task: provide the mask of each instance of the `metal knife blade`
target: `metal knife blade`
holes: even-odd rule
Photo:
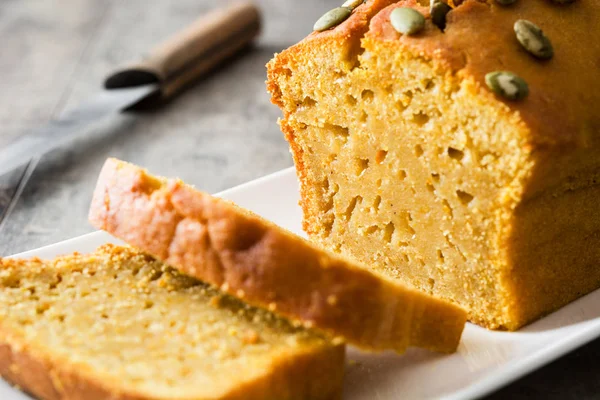
[[[93,123],[119,111],[132,109],[142,100],[155,95],[159,103],[169,100],[220,64],[246,47],[260,33],[261,25],[260,11],[251,0],[236,2],[214,10],[202,16],[187,27],[153,49],[141,60],[114,72],[104,82],[104,87],[108,89],[98,94],[93,100],[62,116],[45,127],[14,142],[0,151],[0,228],[1,232],[42,155],[58,147],[69,144],[75,139],[86,134]],[[20,165],[24,166],[8,173]]]
[[[137,103],[155,92],[160,88],[157,84],[148,84],[135,87],[118,89],[104,90],[99,93],[88,102],[84,103],[60,118],[51,122],[45,126],[20,138],[0,151],[0,176],[1,176],[39,156],[74,140],[88,132],[86,128],[95,122],[129,107]]]

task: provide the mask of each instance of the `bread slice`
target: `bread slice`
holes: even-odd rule
[[[312,240],[346,256],[366,263],[374,270],[420,290],[455,302],[467,309],[471,320],[489,328],[514,330],[600,286],[600,215],[598,208],[600,169],[600,40],[600,5],[600,1],[562,2],[541,0],[520,0],[506,7],[498,1],[465,0],[449,12],[444,30],[432,23],[427,0],[370,0],[356,8],[348,19],[331,30],[312,33],[304,40],[279,54],[268,65],[268,87],[274,101],[283,111],[282,128],[290,144],[300,180],[305,229]],[[555,54],[551,60],[537,60],[520,45],[513,28],[519,18],[538,24],[553,44]],[[530,95],[515,102],[495,94],[486,86],[486,74],[507,69],[527,81]],[[426,16],[425,29],[414,35],[401,35],[391,24],[392,13],[399,7],[411,7]]]
[[[400,353],[412,345],[445,352],[455,351],[467,318],[464,309],[381,278],[355,264],[326,251],[252,213],[229,202],[198,191],[178,180],[168,180],[151,176],[144,169],[115,159],[108,159],[102,169],[94,195],[89,216],[92,224],[159,258],[184,273],[217,286],[253,305],[267,308],[293,320],[321,329],[334,338],[338,338],[365,349],[376,350],[393,349]]]
[[[43,400],[129,400],[160,399],[196,400],[235,399],[275,400],[286,399],[341,399],[345,348],[333,345],[315,332],[295,327],[270,313],[250,307],[195,280],[180,274],[149,256],[129,248],[106,245],[90,255],[75,254],[58,258],[53,261],[0,259],[0,374],[12,383]]]

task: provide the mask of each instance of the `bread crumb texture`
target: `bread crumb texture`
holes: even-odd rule
[[[469,310],[469,319],[488,328],[513,330],[600,286],[600,213],[595,203],[600,193],[600,117],[596,110],[600,105],[600,41],[600,2],[581,1],[561,7],[544,0],[523,0],[504,8],[491,1],[467,0],[448,13],[446,30],[442,31],[431,22],[428,7],[419,5],[430,2],[370,0],[356,9],[351,17],[335,28],[309,37],[279,54],[268,65],[268,90],[283,113],[280,125],[290,144],[301,184],[304,227],[311,239],[334,251],[363,262],[373,270],[425,292],[453,301]],[[533,20],[552,40],[556,53],[551,61],[539,62],[521,48],[511,27],[518,18]],[[485,73],[496,70],[512,70],[529,83],[530,96],[514,103],[496,96],[485,87]],[[427,19],[424,31],[414,36],[401,35],[390,25],[389,14],[397,7],[416,7]]]
[[[370,351],[394,350],[401,353],[411,345],[444,352],[456,351],[466,320],[466,312],[455,304],[430,296],[361,267],[355,262],[328,251],[279,227],[265,219],[228,201],[213,197],[177,180],[168,180],[155,177],[140,167],[114,159],[108,159],[100,173],[89,215],[92,224],[153,255],[184,273],[209,283],[232,295],[310,328],[319,329],[331,338],[342,338],[347,342]]]
[[[50,262],[38,260],[0,260],[0,329],[2,336],[0,347],[0,371],[6,379],[43,399],[333,399],[340,398],[344,364],[344,346],[333,346],[319,334],[294,326],[268,312],[253,308],[198,281],[184,276],[149,256],[132,249],[106,245],[93,254],[65,256]]]

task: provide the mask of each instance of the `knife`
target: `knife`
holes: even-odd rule
[[[232,56],[251,42],[259,33],[261,24],[259,10],[252,2],[244,1],[211,12],[201,17],[186,28],[155,48],[142,60],[117,70],[104,81],[104,89],[76,108],[44,126],[21,137],[0,150],[0,177],[24,165],[29,164],[17,173],[12,173],[7,187],[0,186],[0,228],[15,204],[42,155],[54,149],[68,145],[77,139],[86,135],[93,124],[122,111],[134,110],[171,99],[182,90],[214,68],[218,64]]]

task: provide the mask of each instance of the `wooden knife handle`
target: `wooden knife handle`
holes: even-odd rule
[[[251,42],[260,33],[260,12],[252,2],[245,1],[235,3],[228,7],[216,10],[201,17],[189,26],[152,50],[148,56],[143,60],[116,71],[105,80],[105,88],[110,89],[138,86],[150,83],[158,83],[160,87],[160,96],[164,99],[170,98],[186,86],[204,75],[221,62],[231,56]]]

